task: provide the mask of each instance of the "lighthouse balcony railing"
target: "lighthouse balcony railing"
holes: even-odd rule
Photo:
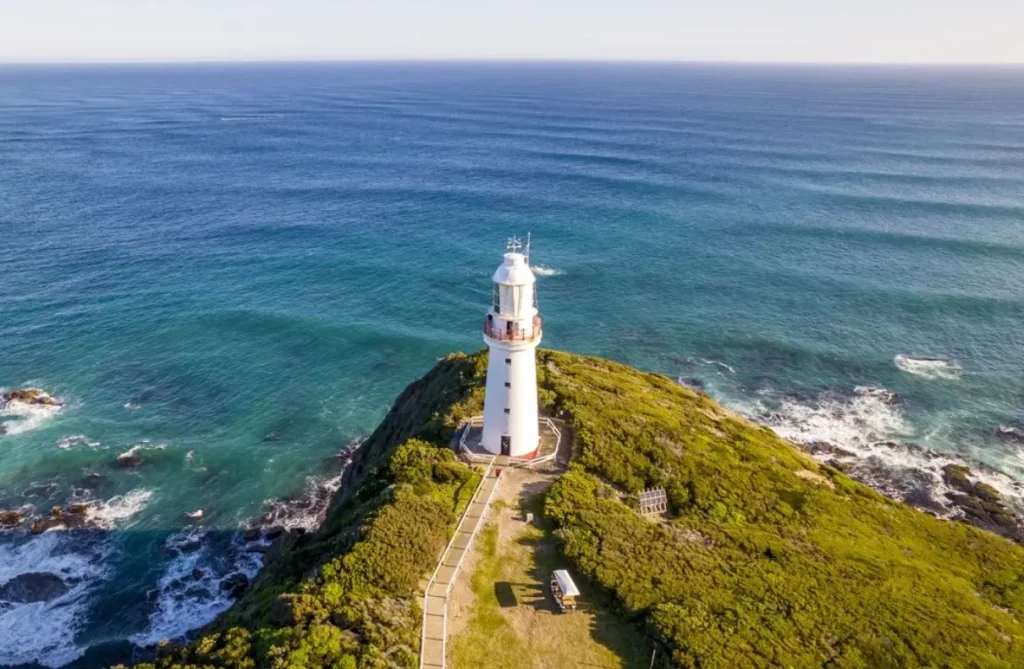
[[[529,342],[534,341],[540,338],[542,333],[542,325],[540,317],[535,317],[529,330],[517,329],[510,330],[499,326],[495,326],[493,321],[488,319],[484,319],[483,330],[484,335],[491,339],[499,341],[522,342]]]

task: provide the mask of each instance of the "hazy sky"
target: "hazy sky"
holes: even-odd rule
[[[360,2],[311,0],[0,0],[0,61],[148,61],[346,59],[487,59],[496,58],[844,62],[1024,62],[1024,0],[616,0],[421,0],[364,0]]]

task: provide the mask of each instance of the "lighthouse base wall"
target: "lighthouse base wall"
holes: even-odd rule
[[[539,443],[536,367],[534,346],[507,347],[490,344],[485,399],[482,445],[490,454],[523,457],[536,452]]]

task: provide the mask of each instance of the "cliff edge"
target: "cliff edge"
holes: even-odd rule
[[[665,667],[1024,667],[1024,547],[966,524],[938,519],[887,498],[829,466],[818,463],[789,442],[720,408],[714,401],[667,378],[596,358],[539,350],[537,362],[541,410],[564,418],[575,432],[573,463],[547,494],[545,516],[556,525],[562,551],[578,573],[600,587],[620,612],[661,645]],[[419,637],[419,585],[434,564],[477,481],[478,473],[456,460],[449,446],[459,423],[481,410],[487,353],[450,355],[403,392],[382,423],[356,453],[328,518],[318,533],[287,537],[250,590],[235,607],[188,645],[166,645],[148,667],[416,668]],[[656,485],[668,490],[669,513],[651,519],[636,512],[638,491]]]

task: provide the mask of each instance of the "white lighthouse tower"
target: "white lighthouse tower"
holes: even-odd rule
[[[520,242],[512,239],[502,263],[493,276],[493,300],[484,322],[484,341],[489,347],[489,359],[486,384],[482,446],[490,453],[515,457],[531,456],[539,447],[538,408],[535,351],[541,340],[542,326],[536,305],[535,278],[528,264],[529,245],[524,255]]]

